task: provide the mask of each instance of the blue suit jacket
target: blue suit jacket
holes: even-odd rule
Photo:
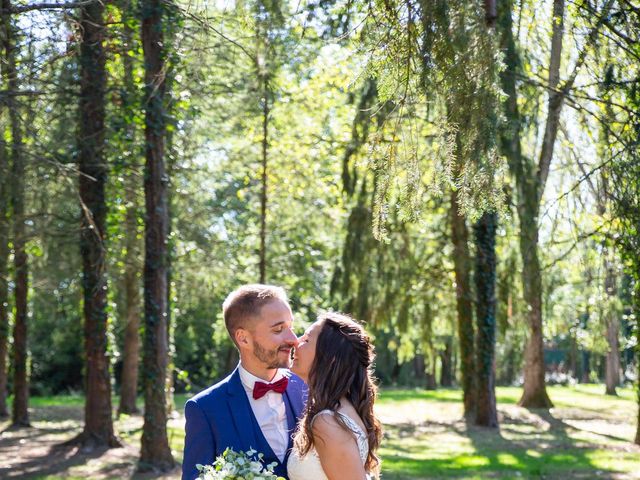
[[[276,461],[275,474],[287,478],[286,463],[289,451],[292,445],[292,435],[303,409],[306,386],[300,378],[288,371],[289,381],[287,389],[283,396],[285,403],[289,433],[289,449],[283,462],[279,461],[266,440],[256,420],[240,378],[237,367],[233,373],[223,380],[198,394],[185,403],[186,432],[182,470],[182,480],[196,479],[199,473],[195,464],[212,464],[216,457],[222,454],[227,447],[231,447],[236,451],[246,451],[252,448],[264,454],[265,465]]]

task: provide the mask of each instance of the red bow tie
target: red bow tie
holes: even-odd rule
[[[263,382],[255,381],[253,392],[253,399],[259,399],[265,395],[268,391],[272,390],[278,393],[283,393],[286,391],[288,383],[288,377],[284,377],[279,380],[273,383],[268,384]]]

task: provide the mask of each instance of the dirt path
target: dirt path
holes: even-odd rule
[[[0,423],[0,479],[70,478],[99,480],[108,479],[180,479],[179,464],[174,471],[167,474],[149,473],[141,474],[135,472],[139,453],[139,435],[142,425],[142,416],[133,416],[118,421],[116,427],[118,432],[123,432],[123,448],[90,450],[84,451],[75,446],[65,446],[64,443],[82,431],[82,407],[61,407],[57,406],[34,409],[31,414],[32,428],[13,430],[8,429],[9,421]],[[182,425],[182,418],[171,419],[171,423]]]

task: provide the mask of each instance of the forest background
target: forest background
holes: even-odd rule
[[[287,289],[300,332],[324,309],[342,310],[363,321],[377,344],[376,373],[382,386],[463,387],[464,415],[483,425],[497,426],[495,385],[522,385],[521,406],[552,408],[545,385],[602,382],[608,395],[638,379],[639,266],[638,249],[640,164],[638,145],[640,8],[632,1],[523,1],[486,2],[395,0],[222,1],[90,0],[58,4],[2,1],[0,121],[0,414],[10,415],[13,426],[29,425],[29,397],[82,391],[86,396],[85,426],[79,442],[114,445],[111,392],[118,395],[119,413],[137,412],[136,394],[145,393],[142,461],[163,468],[172,463],[162,420],[173,406],[172,393],[196,392],[226,375],[237,363],[237,352],[226,335],[220,307],[225,296],[242,283],[269,282]]]

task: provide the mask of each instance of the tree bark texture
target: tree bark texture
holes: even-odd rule
[[[8,268],[9,250],[8,246],[9,234],[9,199],[7,191],[9,184],[9,169],[8,154],[4,144],[0,144],[0,419],[9,416],[7,405],[8,355],[9,330],[8,305]],[[4,132],[0,130],[0,137],[4,136]]]
[[[450,211],[454,266],[456,283],[456,302],[460,351],[462,385],[463,391],[464,413],[465,417],[473,414],[475,407],[475,388],[474,384],[475,376],[474,333],[472,306],[472,295],[470,275],[471,267],[471,262],[468,245],[468,231],[465,218],[460,212],[457,192],[452,190]]]
[[[606,355],[605,376],[606,394],[608,395],[617,396],[616,388],[620,383],[620,363],[619,340],[619,325],[615,313],[609,312],[607,320],[607,337],[609,348],[609,350]]]
[[[496,332],[496,299],[495,295],[496,275],[496,255],[495,248],[497,216],[495,212],[485,212],[474,226],[474,236],[476,248],[476,264],[475,273],[476,295],[476,368],[477,378],[476,411],[475,424],[494,428],[498,427],[495,390],[495,354]]]
[[[497,0],[484,0],[485,17],[485,21],[488,27],[492,28],[495,24],[497,17]]]
[[[168,192],[168,179],[165,169],[165,137],[166,133],[165,114],[165,73],[166,63],[164,46],[164,10],[168,5],[159,0],[143,0],[141,4],[142,26],[142,39],[145,63],[145,125],[146,157],[144,187],[145,191],[145,253],[144,276],[144,311],[145,321],[143,375],[145,406],[140,463],[141,468],[151,468],[163,471],[173,469],[174,463],[168,441],[166,424],[167,418],[165,388],[168,358],[167,309],[167,282]]]
[[[138,238],[138,225],[137,212],[139,207],[138,194],[138,185],[135,164],[136,155],[134,155],[131,162],[128,166],[128,172],[126,176],[125,195],[127,208],[125,222],[126,252],[124,260],[125,266],[124,282],[125,296],[125,321],[126,321],[120,396],[120,402],[118,410],[119,414],[130,414],[139,412],[136,404],[140,350],[140,342],[139,333],[141,309],[140,281],[139,276],[142,266],[140,259],[141,251]],[[125,92],[128,98],[123,102],[126,108],[135,109],[139,103],[133,101],[135,89],[133,70],[133,58],[128,52],[133,49],[134,33],[129,20],[131,5],[130,0],[124,0],[122,8],[123,20],[124,49],[123,56]],[[130,151],[138,153],[135,124],[131,123],[127,125],[127,133],[126,138],[131,142]]]
[[[139,260],[140,250],[137,238],[137,197],[134,182],[128,184],[127,203],[127,209],[125,223],[126,247],[124,280],[125,298],[125,317],[126,321],[119,409],[119,413],[130,414],[139,412],[136,404],[140,350],[140,343],[139,332],[141,309],[140,281],[139,274],[142,265]],[[134,180],[134,176],[130,176],[129,180]]]
[[[105,199],[105,188],[107,176],[107,165],[104,157],[105,115],[106,58],[103,45],[105,32],[104,21],[104,5],[100,2],[82,7],[80,17],[81,30],[83,34],[80,49],[80,119],[78,143],[79,157],[79,189],[82,212],[80,247],[83,265],[85,368],[85,425],[80,441],[90,447],[119,446],[114,434],[112,415],[110,365],[107,353],[107,291],[105,234],[107,209]]]
[[[534,198],[530,196],[524,199],[523,214],[520,215],[520,248],[523,260],[523,284],[524,298],[529,309],[527,314],[529,327],[529,336],[525,350],[524,385],[523,395],[519,402],[520,406],[532,408],[551,408],[553,405],[547,393],[545,383],[545,369],[543,347],[542,300],[542,289],[541,270],[538,255],[538,236],[537,215],[533,216],[538,207],[533,204]]]
[[[522,155],[520,142],[521,130],[517,99],[516,80],[520,64],[512,29],[512,2],[508,1],[500,4],[498,11],[498,20],[501,42],[501,48],[505,53],[506,68],[501,74],[501,82],[503,90],[507,96],[504,106],[507,123],[502,130],[500,141],[502,153],[506,156],[510,169],[516,180],[518,195],[517,209],[520,222],[520,250],[523,263],[522,277],[524,289],[524,299],[528,309],[527,317],[530,331],[525,351],[524,392],[519,405],[527,407],[549,408],[553,406],[546,391],[544,380],[545,372],[543,350],[542,311],[542,289],[540,265],[537,253],[538,245],[538,228],[537,219],[539,206],[538,195],[539,188],[538,183],[539,178],[530,162]]]
[[[19,107],[14,97],[8,97],[8,105],[11,135],[11,184],[10,199],[12,214],[13,238],[14,252],[15,314],[13,334],[13,388],[12,425],[18,427],[29,426],[28,402],[29,392],[27,336],[28,296],[28,260],[26,250],[26,243],[24,193],[25,159],[23,155],[23,141]],[[3,33],[5,60],[5,83],[10,91],[17,92],[19,87],[16,57],[15,33],[9,15],[5,13],[3,20]],[[9,12],[12,7],[10,0],[2,0],[3,12]]]

